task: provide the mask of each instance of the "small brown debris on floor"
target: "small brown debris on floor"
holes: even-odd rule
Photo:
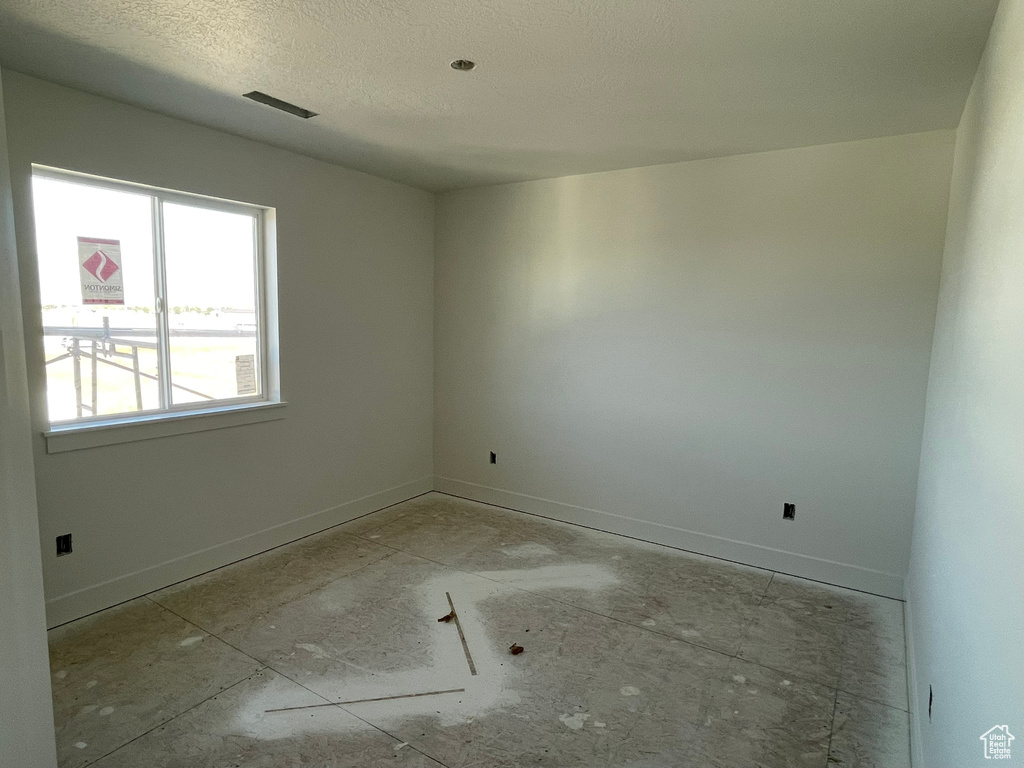
[[[440,622],[444,622],[446,623],[451,621],[456,618],[455,610],[453,610],[436,621]]]
[[[509,650],[512,655],[516,655],[521,654],[524,650],[523,646],[516,644],[511,645]]]

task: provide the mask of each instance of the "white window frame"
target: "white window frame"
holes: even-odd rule
[[[49,422],[50,429],[44,433],[48,441],[48,452],[54,452],[216,428],[282,417],[278,413],[270,415],[268,406],[281,406],[276,293],[275,210],[263,206],[103,177],[41,165],[32,164],[33,178],[46,178],[96,188],[147,195],[151,198],[152,212],[154,288],[160,408],[116,414],[94,415]],[[260,384],[260,394],[212,400],[208,405],[196,402],[173,404],[170,353],[171,332],[167,296],[163,227],[163,206],[166,202],[252,216],[254,229],[254,273]],[[138,425],[157,425],[169,421],[178,422],[169,429],[166,425],[143,432],[129,428]],[[205,423],[196,416],[219,415],[229,417],[218,423]],[[256,409],[267,410],[265,414],[246,417],[243,412]],[[84,439],[65,440],[75,433],[94,433]],[[109,435],[99,434],[99,430],[111,430]]]

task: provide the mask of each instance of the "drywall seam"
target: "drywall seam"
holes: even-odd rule
[[[924,768],[923,749],[918,691],[913,624],[913,606],[910,599],[912,593],[909,574],[904,581],[904,591],[906,598],[904,605],[904,623],[907,667],[908,702],[909,706],[911,768]]]
[[[581,525],[599,530],[800,577],[896,599],[903,600],[903,576],[729,539],[658,523],[629,518],[606,511],[591,509],[510,491],[444,477],[436,477],[434,487],[437,491],[505,507],[572,524]]]
[[[433,490],[433,477],[427,477],[338,505],[198,551],[46,600],[47,626],[53,627],[209,571],[319,532],[355,518]]]

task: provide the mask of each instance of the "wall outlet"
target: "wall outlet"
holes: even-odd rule
[[[72,534],[68,533],[56,537],[56,554],[58,557],[72,553]]]
[[[795,503],[784,503],[784,511],[783,516],[784,520],[795,520]]]
[[[496,464],[496,458],[497,460],[496,454],[495,452],[490,452],[490,464]]]

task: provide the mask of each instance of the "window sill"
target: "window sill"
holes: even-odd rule
[[[147,440],[176,435],[227,428],[249,424],[284,419],[285,402],[261,402],[230,406],[200,411],[186,411],[174,413],[160,413],[96,424],[59,426],[43,433],[48,454]]]

